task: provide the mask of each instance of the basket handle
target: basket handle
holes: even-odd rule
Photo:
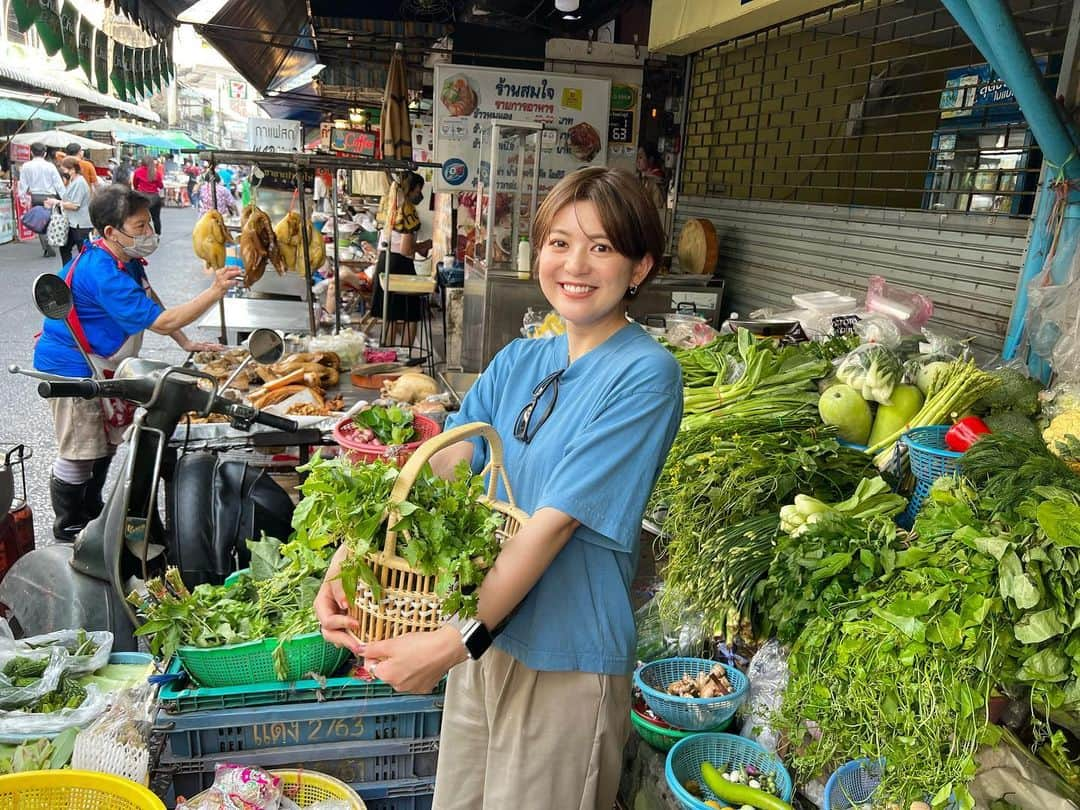
[[[391,506],[407,501],[413,485],[423,468],[436,453],[459,442],[478,437],[485,439],[489,448],[489,461],[480,474],[488,476],[487,499],[495,500],[498,484],[501,480],[506,492],[507,500],[512,506],[516,506],[509,479],[505,471],[502,441],[497,431],[489,424],[478,421],[459,426],[435,436],[422,443],[404,465],[396,480],[389,499]],[[388,555],[396,554],[396,533],[388,530],[384,551]]]

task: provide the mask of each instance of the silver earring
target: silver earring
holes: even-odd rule
[[[638,285],[633,285],[631,286],[630,286],[628,291],[631,296],[637,295],[636,294],[638,290]]]

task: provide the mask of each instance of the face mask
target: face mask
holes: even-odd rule
[[[159,236],[155,233],[131,236],[121,231],[125,235],[134,240],[134,244],[130,246],[122,245],[121,246],[126,255],[132,258],[146,258],[155,252],[159,244]]]

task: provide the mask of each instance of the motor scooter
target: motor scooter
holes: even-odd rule
[[[215,377],[193,368],[133,357],[121,363],[110,379],[74,379],[11,367],[10,371],[41,379],[37,390],[41,397],[117,398],[139,404],[126,441],[128,450],[125,464],[98,517],[88,522],[72,544],[59,543],[38,548],[20,558],[0,582],[0,602],[9,607],[9,620],[18,633],[34,635],[72,627],[112,631],[116,651],[137,650],[134,630],[139,623],[125,597],[140,581],[162,572],[167,564],[178,564],[189,587],[204,582],[220,583],[232,571],[247,564],[246,538],[258,538],[262,531],[281,537],[288,533],[293,505],[287,493],[263,471],[248,469],[247,463],[211,458],[208,462],[180,457],[166,500],[174,505],[176,519],[167,531],[158,511],[159,485],[169,460],[168,443],[187,412],[225,415],[233,428],[246,432],[256,423],[277,431],[267,440],[278,445],[297,444],[297,422],[222,397]],[[45,273],[34,282],[35,304],[46,318],[65,321],[72,307],[71,291],[59,276]],[[280,336],[268,329],[265,336],[249,338],[248,349],[256,362],[271,363],[280,358],[284,347]]]

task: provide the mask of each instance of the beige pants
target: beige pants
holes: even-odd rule
[[[617,794],[625,745],[630,727],[631,676],[613,676],[576,672],[540,672],[528,668],[504,652],[492,646],[478,662],[470,661],[453,668],[448,679],[433,810],[611,810]]]
[[[101,401],[97,399],[88,400],[79,398],[58,398],[49,400],[54,422],[57,440],[59,457],[73,461],[99,459],[114,452],[108,441]]]

